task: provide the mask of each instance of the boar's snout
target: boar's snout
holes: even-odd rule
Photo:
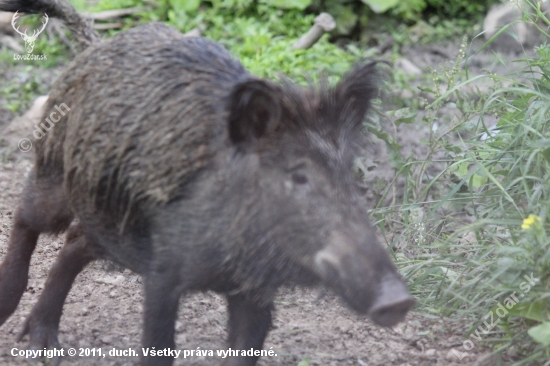
[[[367,314],[377,324],[383,326],[392,326],[403,320],[407,312],[415,305],[416,301],[409,293],[398,273],[387,252],[378,244],[374,238],[368,246],[351,244],[348,236],[333,232],[327,246],[316,254],[314,260],[315,271],[329,287],[336,291],[351,308],[360,313]]]
[[[416,301],[409,293],[404,283],[398,277],[388,277],[390,278],[383,279],[378,296],[369,312],[369,317],[377,324],[381,326],[392,326],[402,321],[405,317],[408,311],[415,305]]]

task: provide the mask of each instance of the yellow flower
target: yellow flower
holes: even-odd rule
[[[521,228],[526,230],[530,228],[534,223],[539,223],[541,222],[541,218],[536,215],[531,214],[526,218],[524,219]]]

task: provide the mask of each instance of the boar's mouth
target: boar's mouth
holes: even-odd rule
[[[317,253],[315,260],[316,271],[327,285],[340,295],[349,307],[360,314],[366,314],[377,324],[381,326],[392,326],[402,321],[410,309],[416,304],[416,300],[410,295],[405,285],[397,273],[391,271],[384,274],[379,274],[372,270],[365,270],[364,266],[351,255],[339,257],[333,255],[330,250],[325,249]]]

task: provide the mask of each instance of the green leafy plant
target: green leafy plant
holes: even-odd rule
[[[36,70],[35,66],[31,65],[26,65],[10,78],[10,83],[3,83],[0,87],[0,100],[5,101],[2,107],[16,113],[23,113],[30,107],[32,102],[37,96],[47,94],[44,81],[40,76],[40,72]]]
[[[550,316],[549,312],[550,286],[550,223],[548,219],[550,202],[550,47],[545,43],[535,49],[537,56],[527,56],[521,60],[524,66],[519,73],[499,77],[489,72],[473,77],[460,71],[466,56],[464,47],[459,53],[456,62],[432,72],[431,85],[422,85],[421,90],[431,99],[424,101],[421,122],[427,125],[430,134],[424,143],[428,149],[423,157],[405,156],[393,136],[378,135],[386,141],[396,172],[396,178],[380,192],[380,205],[374,212],[387,236],[390,248],[399,248],[396,259],[420,302],[420,311],[430,316],[444,316],[447,323],[452,322],[471,347],[492,347],[491,357],[518,365],[542,365],[550,356]],[[548,36],[540,24],[550,25],[540,9],[540,2],[531,1],[534,13],[526,14],[526,18]],[[459,112],[442,128],[434,128],[450,108]],[[409,122],[412,118],[401,111],[395,111],[392,118],[396,124]],[[491,313],[500,315],[497,324],[489,330],[485,323]],[[487,86],[473,95],[469,86],[481,81]],[[498,123],[493,127],[487,126],[487,116],[496,116]],[[515,357],[506,353],[510,348],[515,348]],[[385,208],[388,197],[392,198],[392,204]]]

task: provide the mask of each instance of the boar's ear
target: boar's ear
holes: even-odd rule
[[[378,86],[379,74],[376,67],[377,62],[362,62],[357,64],[349,71],[344,75],[342,79],[333,90],[337,107],[342,115],[347,117],[344,123],[353,125],[351,127],[361,125],[372,104],[372,99],[376,97],[379,91]]]
[[[277,86],[269,82],[257,79],[253,79],[238,84],[234,89],[230,97],[229,106],[229,136],[232,142],[237,144],[251,142],[260,138],[267,132],[275,127],[279,121],[281,114],[281,106],[277,95],[279,95]]]

